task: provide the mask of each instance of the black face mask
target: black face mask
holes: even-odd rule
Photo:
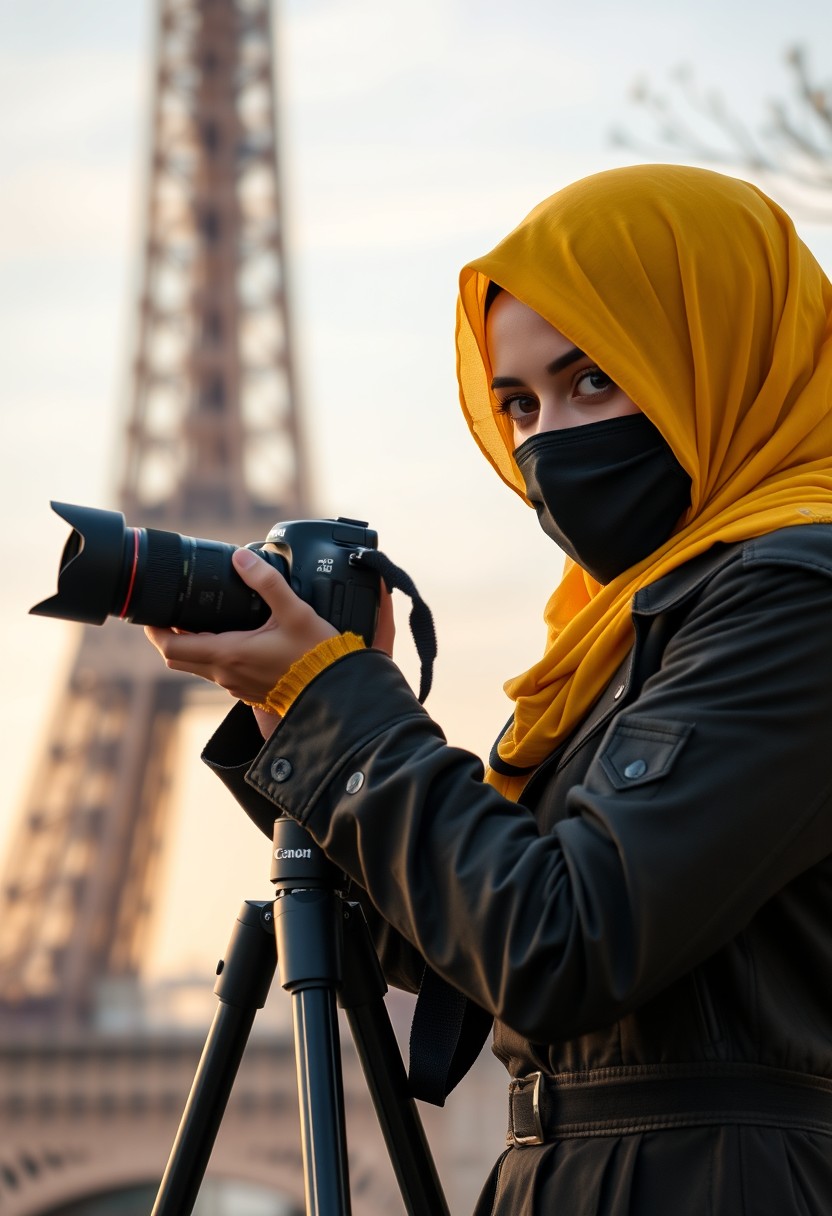
[[[541,527],[557,544],[596,580],[605,584],[658,548],[670,535],[684,510],[690,505],[690,479],[655,426],[641,413],[535,435],[521,444],[513,454],[526,484],[526,495],[536,509]]]

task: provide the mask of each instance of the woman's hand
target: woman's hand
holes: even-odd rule
[[[145,632],[170,669],[194,674],[217,684],[236,698],[251,703],[262,702],[293,663],[326,638],[336,636],[337,630],[294,593],[285,579],[270,565],[250,550],[238,548],[232,556],[234,567],[245,583],[258,593],[273,612],[269,620],[256,630],[221,633],[186,633],[158,627],[146,627]],[[379,615],[373,645],[392,656],[395,628],[391,593],[381,581]],[[268,739],[280,722],[280,716],[269,711],[253,709],[263,739]]]
[[[380,597],[378,617],[373,643],[373,648],[382,650],[392,658],[395,635],[395,626],[393,608],[392,594],[387,588],[383,580],[380,580]]]
[[[146,626],[145,633],[172,670],[189,672],[219,685],[236,698],[251,702],[262,702],[293,663],[326,638],[336,636],[338,631],[295,594],[284,577],[251,550],[240,548],[232,556],[234,568],[246,584],[258,593],[273,613],[268,621],[256,630],[221,633],[179,633],[171,629]],[[279,719],[272,715],[274,726]]]

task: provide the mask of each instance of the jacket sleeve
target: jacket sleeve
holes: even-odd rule
[[[272,838],[274,821],[281,812],[281,808],[246,780],[246,774],[263,747],[263,738],[249,705],[238,702],[227,715],[203,751],[203,759],[219,778],[258,828],[268,837]],[[351,881],[346,895],[362,905],[374,945],[388,982],[406,991],[418,992],[426,961],[378,912],[362,888]]]
[[[701,592],[666,649],[662,666],[608,729],[581,783],[568,794],[569,816],[544,835],[529,811],[504,799],[483,782],[479,760],[447,744],[388,657],[373,651],[348,655],[309,684],[247,772],[246,781],[273,805],[302,822],[326,852],[364,888],[381,915],[443,976],[488,1011],[530,1039],[546,1043],[594,1029],[630,1011],[726,944],[787,882],[832,852],[832,768],[827,761],[832,655],[828,578],[803,569],[759,568],[750,579],[739,560],[721,569]]]

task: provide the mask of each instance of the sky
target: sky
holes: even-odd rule
[[[365,518],[380,533],[380,546],[412,575],[435,614],[440,650],[430,708],[451,740],[483,755],[510,711],[501,683],[536,660],[543,642],[542,609],[559,576],[561,559],[528,510],[487,467],[462,422],[454,375],[453,316],[459,267],[490,248],[540,200],[575,178],[623,163],[671,156],[615,144],[610,133],[623,127],[648,146],[656,129],[632,96],[639,81],[673,94],[678,67],[689,64],[704,95],[719,95],[752,126],[763,126],[767,104],[791,90],[784,59],[788,46],[804,45],[818,80],[832,82],[832,7],[822,0],[761,0],[751,15],[746,0],[702,0],[686,7],[655,0],[587,0],[579,5],[540,0],[421,0],[282,0],[277,5],[277,70],[291,289],[303,411],[320,513]],[[0,765],[7,781],[0,805],[0,850],[30,783],[49,780],[39,747],[76,644],[72,626],[27,616],[29,606],[52,592],[66,528],[49,510],[50,499],[114,508],[135,321],[156,6],[148,0],[42,0],[37,5],[0,0],[0,559],[4,576],[0,581]],[[171,885],[181,894],[201,889],[179,871],[196,821],[210,825],[199,882],[220,889],[205,949],[191,941],[187,958],[170,916],[160,929],[154,964],[160,971],[215,958],[242,897],[267,898],[265,843],[199,766],[198,752],[212,722],[190,723],[182,774],[185,808],[172,838]],[[832,229],[800,218],[799,231],[832,274]],[[400,607],[398,654],[415,681],[414,661]]]

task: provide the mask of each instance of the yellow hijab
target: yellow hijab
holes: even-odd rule
[[[462,408],[477,443],[506,483],[524,497],[509,421],[496,413],[484,329],[484,298],[490,279],[545,318],[610,375],[662,433],[692,480],[692,505],[667,543],[604,587],[567,559],[562,580],[546,605],[547,642],[542,659],[504,686],[515,707],[513,722],[499,745],[499,757],[510,765],[527,769],[541,762],[575,728],[607,684],[632,643],[631,602],[635,592],[719,542],[741,541],[790,525],[832,521],[832,285],[796,233],[788,215],[753,185],[709,171],[681,166],[646,165],[603,172],[573,184],[544,201],[490,253],[462,269],[457,317],[457,366]],[[527,777],[505,777],[490,770],[486,778],[510,797],[518,798]]]

